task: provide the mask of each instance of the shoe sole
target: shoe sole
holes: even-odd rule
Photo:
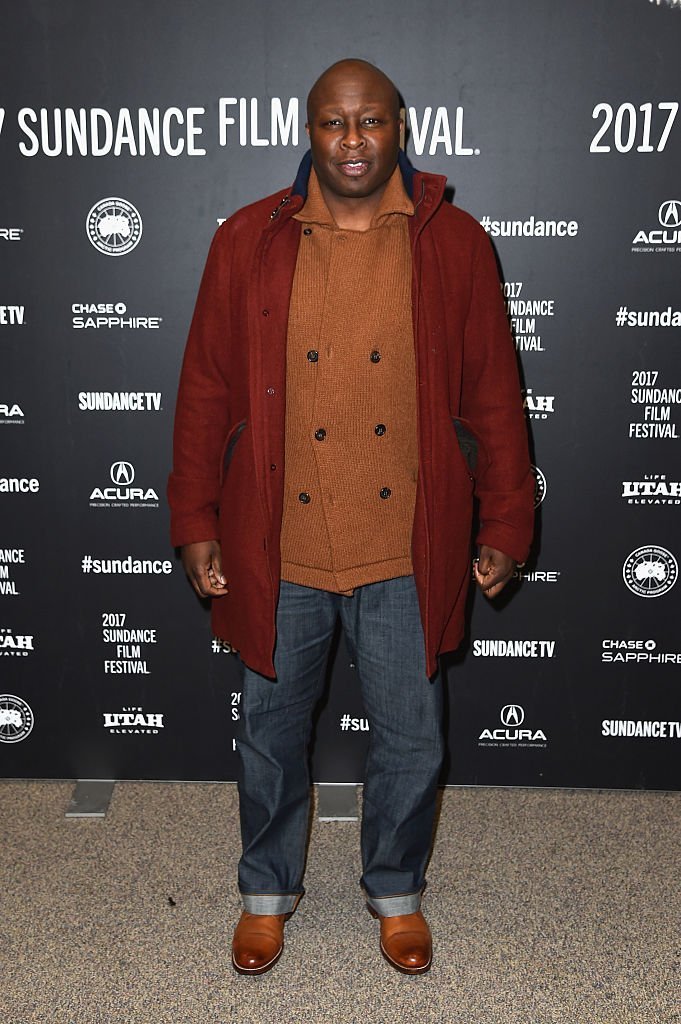
[[[270,970],[278,961],[283,951],[283,944],[273,959],[263,966],[256,968],[246,968],[239,965],[236,961],[233,952],[232,955],[232,965],[236,972],[243,975],[254,976],[262,974]]]

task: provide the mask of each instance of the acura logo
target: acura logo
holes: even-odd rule
[[[510,704],[503,707],[501,711],[500,716],[503,725],[507,727],[518,727],[524,722],[524,710],[520,705]]]
[[[131,463],[123,461],[116,461],[111,466],[110,475],[113,483],[117,486],[130,486],[134,479],[135,474],[134,469]]]
[[[658,215],[659,221],[662,226],[674,229],[681,226],[681,200],[669,200],[662,203],[659,209]]]

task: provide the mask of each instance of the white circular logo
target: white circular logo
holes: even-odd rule
[[[535,478],[535,488],[534,505],[535,509],[539,507],[545,498],[547,490],[547,484],[546,479],[542,471],[536,465],[531,465],[531,470]]]
[[[126,254],[136,247],[142,235],[142,222],[140,214],[134,206],[125,199],[111,197],[99,201],[90,210],[86,219],[86,228],[89,240],[98,251],[110,256],[118,256]]]
[[[518,727],[523,723],[525,715],[524,710],[520,705],[510,704],[503,707],[501,711],[500,716],[503,725],[507,727]]]
[[[0,697],[0,742],[9,743],[19,742],[27,737],[33,728],[34,720],[33,712],[27,703],[17,696],[3,693]]]
[[[662,203],[659,209],[658,216],[659,221],[662,226],[674,229],[681,226],[681,200],[669,200]]]
[[[135,474],[134,469],[131,463],[123,461],[118,461],[111,464],[110,476],[113,483],[117,486],[130,486],[133,482]]]
[[[623,567],[624,582],[631,591],[638,596],[646,598],[655,598],[665,595],[674,585],[678,576],[678,564],[675,557],[666,549],[655,545],[644,545],[631,552],[625,560]]]

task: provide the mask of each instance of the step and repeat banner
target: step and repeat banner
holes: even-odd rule
[[[199,279],[213,232],[235,209],[289,184],[306,147],[304,97],[323,68],[344,56],[363,56],[386,70],[405,96],[408,153],[416,167],[447,175],[455,202],[478,218],[495,247],[518,358],[536,480],[537,528],[532,557],[496,604],[471,599],[469,636],[449,662],[447,783],[679,789],[681,782],[681,665],[679,560],[681,556],[681,178],[681,11],[678,3],[623,0],[547,4],[534,0],[427,0],[416,7],[401,0],[313,4],[160,3],[28,0],[3,6],[0,41],[3,75],[0,108],[0,775],[5,777],[234,780],[240,691],[237,659],[227,644],[212,638],[206,607],[194,596],[169,541],[165,493],[178,373]],[[313,765],[316,781],[361,781],[370,728],[354,668],[339,635],[318,720]]]

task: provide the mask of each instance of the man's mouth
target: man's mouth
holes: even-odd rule
[[[368,170],[370,165],[368,161],[361,159],[355,159],[342,162],[338,164],[339,169],[341,173],[349,177],[356,177],[364,175]]]

